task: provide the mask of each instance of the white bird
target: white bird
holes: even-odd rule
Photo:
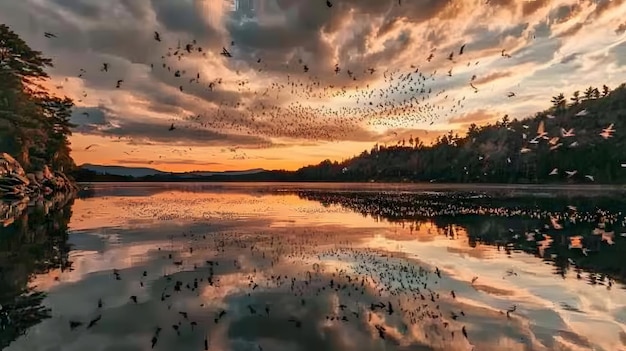
[[[593,182],[594,181],[594,177],[591,175],[585,175],[585,177],[589,179],[589,180]]]
[[[609,138],[613,137],[613,135],[609,133],[605,132],[600,133],[598,134],[605,139],[609,139]]]
[[[576,147],[580,144],[576,141],[572,143],[568,146],[571,147],[569,148]]]
[[[554,119],[556,117],[553,115],[549,114],[545,116],[550,119]]]
[[[608,127],[603,129],[603,133],[604,132],[612,133],[615,132],[615,129],[613,129],[614,125],[612,122]]]
[[[537,144],[539,143],[538,138],[534,138],[530,140],[529,143],[533,144]]]
[[[522,133],[522,139],[526,140],[527,138],[527,134],[526,133]]]
[[[606,241],[608,245],[613,245],[615,244],[613,240],[614,236],[614,232],[604,232],[606,233],[602,233],[601,241]]]
[[[582,241],[583,237],[579,235],[574,236],[570,237],[570,243],[568,246],[569,249],[574,249],[572,248],[579,249],[584,249],[583,246]]]
[[[575,116],[584,116],[588,115],[588,111],[585,109],[582,110],[575,114]]]
[[[558,168],[555,168],[548,174],[552,176],[553,175],[558,175]]]
[[[557,149],[564,144],[562,143],[557,143],[559,144],[550,147],[550,149],[551,151]]]
[[[527,148],[525,148],[525,147],[521,149],[520,152],[523,153],[527,153],[532,151],[531,149]]]
[[[621,166],[622,168],[626,168],[626,163],[622,163]]]
[[[575,136],[574,132],[574,128],[568,129],[570,130],[566,130],[563,128],[561,128],[561,133],[563,138],[570,137],[571,137]]]
[[[575,175],[576,173],[577,175],[577,170],[572,170],[574,171],[565,171],[566,175],[567,173],[568,178],[569,178]]]
[[[542,137],[543,137],[547,136],[547,132],[545,132],[545,126],[544,121],[541,121],[539,124],[537,131],[537,138]]]
[[[557,218],[551,216],[550,219],[551,223],[554,228],[558,230],[563,229],[562,225],[558,223]],[[544,237],[546,237],[545,234]]]

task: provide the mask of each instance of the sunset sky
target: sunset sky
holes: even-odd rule
[[[354,156],[376,144],[394,144],[399,139],[417,136],[426,143],[450,129],[462,134],[470,123],[485,124],[508,116],[521,119],[549,106],[551,96],[605,84],[613,88],[626,81],[626,0],[489,0],[403,0],[399,6],[397,0],[332,0],[332,9],[321,0],[255,0],[256,14],[250,17],[231,11],[227,0],[13,0],[0,2],[0,23],[6,23],[32,46],[54,60],[49,88],[74,99],[76,104],[73,120],[78,126],[71,140],[76,163],[150,167],[166,171],[270,169],[293,169],[327,159],[338,160]],[[426,77],[421,86],[433,93],[419,93],[417,70]],[[224,46],[233,57],[219,55]],[[44,38],[44,32],[54,33],[57,38]],[[178,44],[183,57],[174,57]],[[157,30],[161,41],[154,40]],[[191,43],[191,53],[184,50]]]

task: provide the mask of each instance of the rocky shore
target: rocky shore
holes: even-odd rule
[[[5,153],[0,153],[0,222],[4,222],[4,219],[14,217],[16,211],[20,212],[30,205],[39,202],[45,198],[54,198],[58,194],[66,195],[75,193],[78,189],[74,182],[60,172],[53,172],[47,166],[41,171],[30,173],[26,173],[20,163],[11,156]]]

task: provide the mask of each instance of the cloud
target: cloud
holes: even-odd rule
[[[499,117],[499,116],[492,112],[490,112],[484,109],[479,110],[475,111],[450,119],[448,123],[470,124],[471,123],[482,124],[493,121]]]
[[[474,82],[474,85],[479,85],[489,83],[498,80],[498,79],[510,77],[513,73],[510,71],[506,71],[504,72],[495,72],[482,77],[477,78]]]
[[[76,99],[78,106],[72,118],[81,134],[122,138],[147,147],[165,143],[216,146],[238,145],[274,147],[324,141],[375,142],[390,129],[426,129],[427,123],[457,121],[485,106],[497,110],[506,91],[516,91],[520,99],[507,100],[507,113],[531,115],[550,102],[538,103],[536,98],[560,91],[580,90],[576,74],[585,74],[587,83],[617,85],[625,63],[615,52],[620,51],[626,11],[625,0],[601,0],[593,2],[491,0],[489,6],[481,2],[444,0],[418,0],[399,3],[395,0],[338,0],[331,9],[316,1],[263,0],[266,9],[250,18],[228,11],[225,2],[216,0],[112,0],[100,3],[88,0],[4,1],[0,5],[0,22],[6,23],[36,49],[53,58],[55,66],[51,73],[55,85],[62,85],[60,92]],[[611,69],[610,80],[597,69],[590,74],[590,62],[600,62]],[[474,74],[480,91],[474,95],[468,84]],[[45,39],[42,32],[54,32],[59,38]],[[178,127],[174,134],[166,130],[173,121]],[[225,47],[234,57],[228,58],[219,54]],[[609,50],[602,61],[590,59]],[[104,62],[110,64],[108,73],[101,70]],[[501,57],[503,48],[512,58]],[[465,44],[465,52],[460,56],[459,47]],[[162,41],[154,40],[155,30]]]
[[[98,107],[91,107],[87,108],[76,108],[71,117],[71,121],[78,125],[78,133],[121,139],[132,141],[132,145],[153,145],[154,143],[191,145],[198,146],[221,146],[242,145],[257,148],[269,147],[272,143],[269,139],[257,136],[221,133],[207,129],[197,128],[177,127],[173,130],[169,130],[171,123],[158,120],[132,120],[114,115],[110,109]]]

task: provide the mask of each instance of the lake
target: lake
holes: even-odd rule
[[[623,189],[600,187],[539,187],[364,184],[104,183],[93,185],[76,199],[39,204],[0,225],[0,350],[248,350],[252,351],[319,350],[626,350],[626,202]]]

